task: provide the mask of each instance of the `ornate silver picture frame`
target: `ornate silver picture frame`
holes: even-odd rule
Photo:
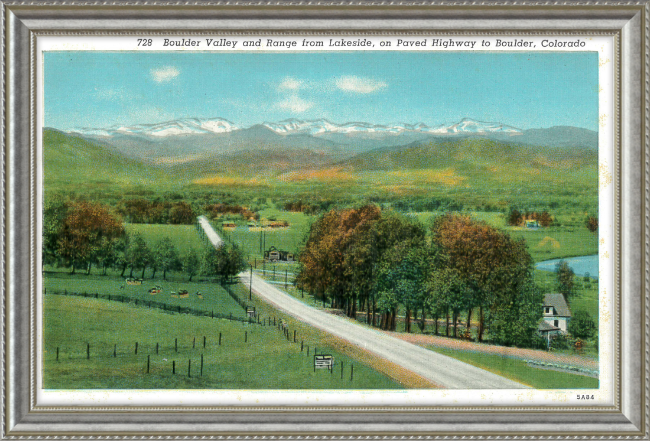
[[[3,2],[3,138],[5,145],[3,160],[3,291],[3,439],[80,438],[370,438],[517,438],[650,439],[650,398],[648,340],[650,328],[649,267],[648,263],[650,151],[650,76],[650,4],[643,2],[464,2],[119,2],[10,2]],[[603,393],[612,398],[597,404],[550,390],[537,396],[511,394],[507,400],[454,397],[454,401],[437,401],[421,396],[346,399],[333,390],[315,400],[303,395],[271,395],[256,391],[232,391],[230,398],[210,391],[167,399],[164,391],[115,398],[109,393],[69,394],[57,401],[42,392],[42,292],[41,253],[43,164],[42,159],[43,45],[47,39],[57,39],[58,48],[66,48],[66,38],[88,39],[85,43],[110,52],[111,45],[101,46],[102,41],[122,39],[135,46],[138,39],[199,38],[211,37],[297,39],[348,38],[419,39],[446,38],[487,39],[491,38],[608,39],[612,56],[605,61],[611,65],[607,113],[600,112],[608,127],[611,147],[601,155],[608,163],[599,162],[600,189],[611,194],[605,216],[601,200],[601,226],[607,229],[608,292],[604,295],[611,330],[605,350],[610,364],[605,368],[609,381]]]

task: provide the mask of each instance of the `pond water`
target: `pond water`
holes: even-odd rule
[[[591,278],[598,279],[599,263],[598,254],[592,255],[560,259],[556,259],[540,262],[535,265],[535,268],[541,270],[554,272],[557,263],[563,260],[565,260],[577,276],[584,276],[587,272]]]

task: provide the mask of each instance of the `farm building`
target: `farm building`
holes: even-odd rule
[[[539,326],[538,331],[544,335],[550,337],[550,335],[559,334],[559,333],[566,334],[568,331],[568,324],[571,318],[571,313],[563,294],[559,293],[554,293],[550,294],[545,294],[543,308],[543,318]]]
[[[268,222],[268,227],[273,229],[278,228],[285,228],[289,227],[289,223],[285,220],[281,220],[277,221],[272,221]]]
[[[270,249],[264,252],[264,259],[270,262],[276,261],[280,261],[293,262],[294,260],[294,254],[290,252],[286,251],[280,250],[272,246]]]
[[[536,220],[525,220],[524,226],[528,229],[538,229],[540,226],[538,221]]]
[[[227,221],[222,223],[222,228],[236,228],[236,223],[231,221]]]

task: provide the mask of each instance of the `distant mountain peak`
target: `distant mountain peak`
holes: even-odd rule
[[[499,135],[510,137],[530,132],[498,122],[485,122],[468,117],[462,118],[458,123],[429,126],[422,122],[415,123],[375,124],[362,121],[335,123],[325,118],[309,120],[289,118],[276,122],[268,121],[250,126],[240,126],[224,118],[216,117],[212,118],[185,118],[153,124],[139,124],[128,126],[113,126],[105,128],[81,128],[68,130],[67,133],[94,138],[110,139],[117,136],[122,137],[144,138],[156,142],[179,136],[226,134],[233,132],[249,130],[258,127],[263,127],[281,136],[303,135],[317,137],[334,137],[356,139],[381,139],[396,138],[405,135],[419,139],[426,136]]]
[[[171,136],[192,135],[219,133],[225,133],[241,129],[233,123],[223,118],[216,117],[203,119],[199,118],[185,118],[152,124],[138,124],[129,126],[117,125],[102,129],[94,128],[77,128],[66,131],[69,133],[85,136],[110,137],[120,135],[126,135],[139,136],[155,138],[163,138]]]

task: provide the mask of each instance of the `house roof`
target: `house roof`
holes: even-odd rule
[[[542,320],[539,325],[538,328],[539,332],[547,332],[560,330],[560,328],[554,326],[544,320]]]
[[[559,293],[552,293],[544,295],[544,306],[553,306],[556,312],[555,316],[566,317],[571,317],[571,313],[563,294]]]

